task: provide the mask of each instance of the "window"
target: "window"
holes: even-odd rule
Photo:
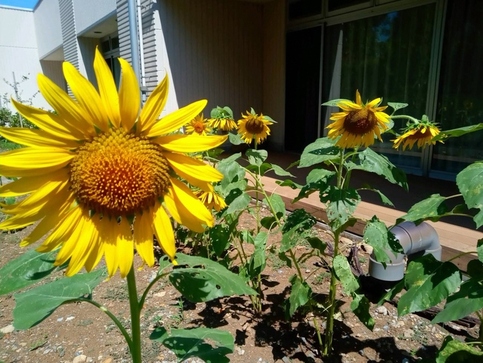
[[[476,124],[483,122],[483,90],[481,86],[483,79],[483,68],[482,64],[483,54],[483,29],[481,25],[481,14],[483,14],[483,2],[479,0],[454,1],[448,1],[447,15],[444,33],[443,52],[440,76],[436,118],[442,129],[449,129]],[[433,150],[433,155],[431,164],[432,174],[438,177],[444,177],[450,173],[455,174],[474,161],[483,159],[483,149],[481,145],[482,136],[481,131],[446,140],[443,144],[438,143]]]
[[[119,46],[119,37],[116,35],[112,35],[101,39],[101,51],[110,69],[114,76],[115,82],[116,80],[116,85],[119,85],[120,79],[120,72],[121,74],[120,64],[118,59],[120,55]]]

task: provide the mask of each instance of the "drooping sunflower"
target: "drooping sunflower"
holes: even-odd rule
[[[204,118],[203,114],[201,114],[196,116],[193,120],[191,120],[189,124],[185,126],[186,131],[187,135],[196,133],[196,134],[204,136],[211,133],[211,129],[208,123],[207,119]]]
[[[213,190],[209,191],[199,190],[196,194],[197,196],[204,205],[209,209],[214,209],[218,212],[222,210],[227,207],[225,200],[218,194]]]
[[[156,87],[141,110],[138,82],[131,66],[123,59],[119,59],[122,73],[120,88],[118,92],[111,72],[99,51],[96,50],[94,66],[98,90],[69,63],[64,62],[62,71],[76,100],[41,73],[38,78],[40,92],[56,112],[53,113],[12,101],[18,112],[40,129],[0,128],[0,135],[27,147],[3,153],[0,159],[0,175],[20,178],[0,188],[0,196],[7,197],[28,196],[16,204],[2,207],[2,212],[11,216],[0,223],[0,230],[18,229],[39,222],[30,234],[20,244],[27,246],[48,235],[37,251],[46,252],[60,247],[55,263],[60,265],[70,261],[65,274],[71,276],[84,267],[90,272],[104,255],[109,276],[113,276],[119,268],[122,278],[128,274],[132,266],[134,249],[148,266],[154,265],[153,234],[172,261],[175,256],[175,241],[170,217],[194,231],[203,231],[205,225],[213,226],[213,216],[181,179],[203,190],[211,190],[211,183],[222,179],[222,175],[214,168],[183,154],[208,150],[223,143],[227,137],[214,136],[206,137],[173,134],[202,111],[206,104],[206,100],[197,101],[157,120],[167,101],[168,83],[167,77]]]
[[[382,101],[382,98],[377,98],[363,105],[359,91],[356,90],[356,103],[349,100],[340,100],[336,105],[344,111],[332,113],[330,120],[335,121],[326,127],[329,129],[328,137],[334,139],[340,136],[339,140],[337,141],[336,145],[342,148],[368,147],[374,143],[375,137],[382,141],[381,137],[381,133],[387,130],[390,120],[390,116],[383,112],[388,106],[379,106]]]
[[[238,133],[243,140],[249,145],[254,139],[257,145],[263,142],[270,134],[270,130],[269,126],[275,122],[268,117],[262,114],[258,115],[252,108],[250,112],[247,111],[246,114],[242,114],[242,119],[238,120]]]
[[[209,126],[218,131],[229,132],[236,129],[237,125],[233,117],[233,113],[231,109],[227,106],[223,107],[218,106],[211,111],[210,119],[208,120]]]
[[[437,143],[432,139],[440,133],[439,128],[433,123],[427,120],[423,120],[416,124],[414,123],[410,124],[404,131],[403,134],[398,137],[394,140],[392,140],[394,144],[393,148],[397,149],[402,146],[403,151],[407,148],[412,149],[415,144],[420,148],[430,145],[434,145]]]

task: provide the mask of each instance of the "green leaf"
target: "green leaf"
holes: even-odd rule
[[[441,348],[436,358],[435,363],[459,363],[480,362],[483,356],[483,352],[479,350],[471,345],[465,343],[455,339],[449,335],[444,338],[444,340]]]
[[[265,150],[261,150],[249,149],[246,151],[246,155],[250,164],[260,166],[266,160],[268,156],[268,152]]]
[[[293,200],[296,202],[301,199],[306,197],[315,191],[319,191],[319,193],[323,193],[329,188],[329,184],[332,179],[335,175],[335,172],[324,169],[318,168],[310,171],[306,178],[306,184],[301,189],[298,196]]]
[[[378,189],[374,189],[369,187],[367,187],[358,189],[359,191],[362,190],[368,190],[374,192],[379,195],[379,196],[381,200],[384,204],[389,206],[394,207],[394,205],[391,200],[380,191]]]
[[[245,143],[245,142],[238,133],[234,134],[235,133],[228,133],[229,140],[231,144],[235,145],[239,145]]]
[[[351,188],[345,189],[340,189],[334,186],[330,186],[327,193],[324,195],[320,195],[321,202],[326,204],[326,211],[329,224],[335,232],[336,231],[340,230],[345,224],[351,220],[357,206],[360,202],[361,198],[357,191],[357,190]]]
[[[479,261],[483,262],[483,238],[481,239],[479,239],[477,243],[477,252]]]
[[[322,102],[322,106],[338,107],[339,103],[342,101],[347,101],[352,102],[352,101],[345,99],[335,99],[327,101],[323,103]]]
[[[283,218],[281,217],[285,216],[286,211],[285,204],[281,196],[278,194],[273,193],[267,198],[268,199],[263,201],[266,205],[270,204],[275,212],[278,218]]]
[[[229,362],[229,358],[225,356],[234,351],[234,341],[233,337],[229,332],[217,329],[199,327],[201,328],[183,329],[171,329],[169,334],[165,328],[156,328],[150,336],[150,339],[159,342],[169,349],[173,351],[180,361],[184,361],[191,357],[197,357],[208,363],[219,363]]]
[[[231,231],[229,227],[225,225],[219,224],[209,229],[209,235],[213,249],[215,253],[220,258],[226,250],[230,245],[230,237]]]
[[[13,324],[15,328],[21,330],[30,328],[38,324],[49,316],[61,305],[70,302],[74,302],[88,295],[92,294],[92,290],[104,279],[106,275],[104,270],[100,269],[89,273],[77,274],[71,277],[65,277],[43,285],[34,288],[26,292],[15,294],[16,305],[13,312],[14,321]]]
[[[373,318],[370,314],[370,303],[366,296],[362,294],[358,294],[354,292],[352,295],[352,300],[350,305],[351,309],[354,313],[359,319],[368,329],[373,330],[375,324],[375,320]]]
[[[431,254],[420,257],[409,263],[404,279],[407,291],[400,299],[398,305],[398,312],[401,316],[410,313],[427,309],[436,305],[445,299],[451,294],[455,292],[460,286],[462,279],[460,270],[451,262],[441,262],[436,260]]]
[[[251,197],[247,193],[243,192],[239,189],[231,191],[229,195],[225,199],[226,203],[228,204],[228,208],[226,209],[225,214],[232,214],[241,211],[245,210],[249,205],[251,201]]]
[[[37,282],[48,275],[56,269],[54,265],[55,257],[58,251],[54,251],[49,253],[40,253],[34,250],[29,250],[15,259],[10,261],[0,269],[0,296],[19,290]]]
[[[335,140],[324,137],[318,139],[314,142],[306,146],[303,151],[300,160],[299,167],[308,167],[316,164],[323,163],[327,161],[334,161],[339,159],[340,155],[340,150],[335,144]]]
[[[375,216],[371,220],[367,222],[364,231],[364,240],[375,249],[373,251],[377,261],[383,264],[391,262],[390,255],[388,255],[387,251],[393,251],[394,255],[398,253],[405,253],[402,247],[395,237],[393,233],[389,231],[386,225]]]
[[[357,280],[354,276],[351,270],[350,265],[346,257],[342,255],[336,255],[333,260],[333,267],[336,275],[339,280],[340,281],[345,293],[348,295],[350,295],[358,290],[360,286]]]
[[[446,197],[441,196],[438,194],[434,194],[430,196],[430,197],[415,204],[409,209],[408,213],[404,215],[397,220],[397,223],[401,223],[403,221],[412,221],[417,224],[427,219],[434,221],[438,220],[447,213],[448,209],[446,205]]]
[[[478,228],[483,225],[483,162],[475,162],[464,169],[457,175],[456,180],[457,185],[463,197],[468,208],[476,208],[480,210],[473,218]]]
[[[408,106],[408,105],[409,104],[405,103],[387,102],[387,105],[393,108],[395,113],[398,109],[402,109]]]
[[[177,254],[178,267],[174,268],[169,277],[172,284],[184,297],[193,302],[206,302],[223,296],[244,295],[256,295],[255,291],[249,287],[241,277],[231,272],[219,263],[206,258],[200,257],[190,256],[183,254]]]
[[[346,166],[348,170],[361,170],[382,176],[391,183],[401,186],[406,190],[408,190],[408,185],[405,173],[392,164],[386,156],[374,152],[371,148],[367,148],[357,154],[359,159],[358,163],[351,162],[347,162]]]
[[[245,172],[238,162],[236,161],[241,157],[241,153],[236,153],[220,161],[217,165],[217,169],[224,175],[224,179],[222,180],[221,184],[228,184],[234,181],[243,180],[245,177]]]
[[[248,272],[250,277],[253,278],[261,274],[266,266],[266,256],[265,252],[266,246],[268,239],[268,234],[266,231],[262,231],[256,236],[254,240],[255,250],[253,254],[251,255],[248,266]]]
[[[310,230],[317,222],[315,218],[310,214],[303,209],[297,209],[288,215],[288,216],[282,229],[282,239],[280,247],[280,252],[285,252],[294,247],[304,238],[304,233]]]
[[[275,164],[271,164],[272,169],[275,174],[279,176],[285,176],[296,177],[288,171],[279,166]]]
[[[318,250],[321,254],[325,254],[325,250],[327,246],[327,244],[317,237],[311,237],[307,238],[307,240],[308,244],[309,243],[312,248]]]
[[[289,316],[292,317],[296,310],[300,307],[304,306],[310,299],[312,292],[311,288],[305,281],[301,281],[298,276],[295,275],[290,278],[290,282],[292,286],[289,299]]]
[[[478,123],[480,124],[469,125],[471,126],[466,126],[449,130],[441,130],[440,134],[439,134],[432,139],[435,141],[437,141],[445,139],[452,137],[459,137],[466,134],[481,130],[483,129],[483,123]]]
[[[459,291],[449,297],[443,310],[439,313],[436,316],[432,321],[434,323],[446,322],[463,318],[483,308],[483,289],[481,283],[482,277],[481,274],[479,278],[472,278],[462,283]]]
[[[277,180],[276,183],[277,185],[282,186],[287,186],[291,188],[292,189],[301,189],[303,186],[300,184],[294,182],[294,181],[287,179],[288,180],[281,181]]]

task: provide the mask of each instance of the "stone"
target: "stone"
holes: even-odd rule
[[[0,332],[4,334],[8,334],[13,332],[15,329],[13,325],[11,324],[9,325],[8,325],[0,329]]]
[[[87,360],[87,356],[82,354],[77,356],[73,359],[72,363],[85,363]]]
[[[384,315],[388,315],[388,310],[385,306],[381,305],[382,306],[378,306],[375,310],[376,313],[379,314]]]
[[[406,329],[405,331],[404,329],[403,336],[405,339],[409,339],[413,337],[414,335],[414,331],[411,329]]]

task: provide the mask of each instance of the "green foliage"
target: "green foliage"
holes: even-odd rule
[[[479,209],[478,213],[472,218],[474,219],[477,229],[483,225],[483,162],[475,162],[467,167],[457,175],[456,181],[459,189],[462,194],[468,208],[474,208]]]
[[[297,309],[304,306],[310,301],[312,293],[312,289],[311,288],[306,281],[302,280],[299,276],[293,275],[289,280],[292,286],[290,296],[288,302],[288,313],[289,317],[293,316]]]
[[[480,362],[483,358],[483,352],[475,347],[454,339],[450,336],[447,336],[444,340],[441,348],[436,358],[436,363],[457,363]]]
[[[34,288],[22,293],[15,294],[16,305],[13,312],[14,321],[13,324],[15,328],[21,330],[30,328],[36,325],[52,314],[62,304],[80,301],[83,299],[89,299],[93,290],[106,276],[105,270],[97,270],[89,273],[79,274],[69,278],[62,278],[54,281]]]
[[[207,258],[177,254],[178,267],[174,268],[169,275],[169,279],[173,285],[184,297],[193,302],[206,302],[223,296],[242,295],[252,295],[257,293],[247,285],[244,279],[230,271],[220,264]]]
[[[30,250],[15,259],[10,261],[0,269],[0,295],[5,295],[29,286],[38,282],[52,273],[58,267],[54,266],[55,257],[58,251],[54,251],[49,253],[39,253],[34,250]]]
[[[229,362],[229,358],[225,356],[234,351],[234,339],[228,332],[217,329],[205,328],[204,327],[189,329],[172,329],[168,332],[165,328],[156,328],[150,336],[150,339],[160,342],[169,349],[173,351],[181,362],[191,357],[197,357],[208,363],[218,363]]]
[[[395,237],[393,233],[390,232],[386,225],[375,216],[370,220],[368,221],[364,230],[364,241],[374,248],[373,252],[376,260],[384,265],[386,263],[391,261],[390,257],[387,252],[391,251],[395,253],[404,253],[402,247]]]

